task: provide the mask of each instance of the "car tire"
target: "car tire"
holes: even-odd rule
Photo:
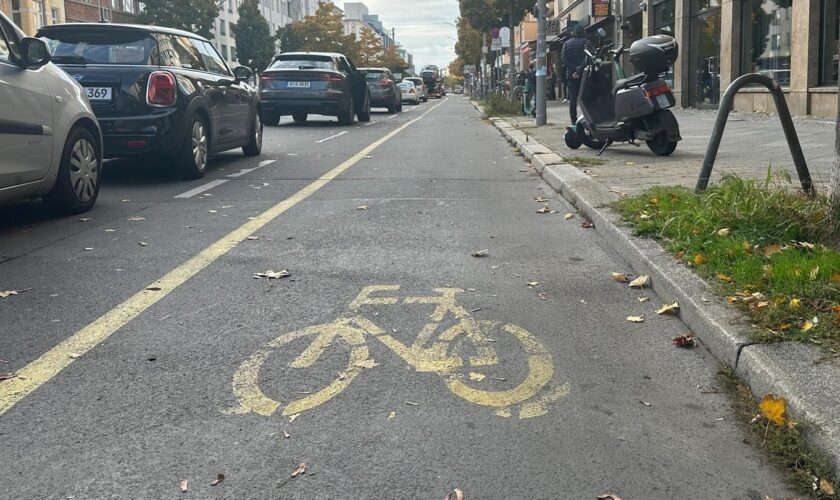
[[[339,125],[347,126],[352,125],[354,121],[353,106],[353,101],[351,97],[347,106],[343,109],[339,111],[338,118]]]
[[[387,108],[387,113],[389,114],[393,114],[397,112],[397,107],[395,103],[391,103]]]
[[[362,110],[358,111],[356,114],[359,122],[369,122],[371,119],[371,108],[370,95],[366,91],[365,97],[365,101]]]
[[[249,142],[242,149],[244,155],[250,157],[259,156],[261,153],[263,138],[263,124],[261,118],[260,112],[256,110],[249,133]]]
[[[293,117],[293,121],[297,123],[304,123],[307,121],[308,115],[307,113],[296,113],[292,115]]]
[[[398,112],[402,112],[403,110],[403,104],[401,99],[397,101],[396,106],[396,111]]]
[[[278,113],[267,113],[263,118],[263,124],[271,126],[277,126],[282,116]]]
[[[203,117],[199,115],[194,115],[186,131],[183,145],[181,150],[176,157],[177,167],[183,177],[187,179],[197,179],[203,177],[206,172],[209,155],[209,142],[207,130],[207,126]]]
[[[94,205],[99,193],[102,169],[102,151],[93,135],[86,129],[82,127],[74,127],[69,134],[63,150],[55,183],[49,192],[42,198],[44,203],[51,209],[62,213],[77,214],[90,210]]]

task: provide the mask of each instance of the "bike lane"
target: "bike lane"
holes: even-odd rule
[[[669,339],[685,332],[679,320],[651,315],[662,299],[651,294],[632,292],[609,276],[625,267],[580,220],[562,218],[572,208],[555,198],[465,102],[452,99],[255,233],[260,238],[234,248],[134,319],[0,417],[6,467],[0,473],[0,491],[14,498],[169,498],[179,495],[178,482],[189,479],[190,494],[202,498],[441,498],[457,486],[470,498],[590,498],[610,490],[626,498],[736,498],[785,492],[780,480],[742,440],[724,396],[714,392],[714,364],[700,351],[675,351]],[[254,273],[288,268],[292,276],[278,280],[254,279]],[[559,214],[536,214],[538,196],[547,198]],[[641,325],[627,323],[624,318],[646,312],[650,318]],[[307,473],[291,479],[291,471],[306,462]],[[218,473],[226,474],[223,483],[209,486]],[[486,258],[470,255],[486,248]]]

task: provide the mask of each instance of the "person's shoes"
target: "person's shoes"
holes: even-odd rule
[[[563,99],[563,101],[561,102],[565,103],[569,103],[569,100],[567,99]]]

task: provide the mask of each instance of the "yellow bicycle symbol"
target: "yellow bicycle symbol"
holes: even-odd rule
[[[547,387],[554,374],[551,355],[534,336],[519,326],[491,321],[477,321],[456,302],[456,296],[464,291],[456,288],[436,288],[433,296],[409,296],[402,299],[391,296],[372,296],[377,293],[399,291],[400,285],[378,285],[364,288],[349,306],[350,313],[330,323],[312,326],[282,335],[266,344],[244,362],[233,376],[233,390],[241,407],[238,412],[270,416],[282,407],[282,414],[288,416],[310,410],[326,402],[348,387],[363,370],[372,364],[365,338],[373,337],[389,348],[418,372],[437,373],[453,393],[471,403],[494,408],[497,415],[510,417],[515,406],[520,419],[546,414],[547,404],[568,394],[568,384],[551,389]],[[338,338],[350,347],[348,366],[337,374],[337,378],[320,390],[284,404],[265,395],[259,385],[260,371],[267,359],[284,346],[304,337],[312,337],[311,343],[288,366],[294,369],[310,368]],[[468,385],[471,380],[459,368],[467,366],[479,367],[496,365],[500,362],[489,334],[502,332],[513,337],[527,356],[527,376],[511,389],[496,391],[481,390]],[[402,343],[358,312],[362,306],[394,305],[426,304],[435,306],[429,322],[424,326],[411,346]],[[469,344],[473,355],[465,359],[460,356],[456,342]],[[437,333],[448,313],[456,319],[453,325]]]

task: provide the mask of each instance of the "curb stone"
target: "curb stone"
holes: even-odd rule
[[[805,436],[809,443],[828,457],[836,475],[840,475],[840,419],[837,415],[840,408],[840,366],[830,362],[820,362],[822,354],[817,347],[797,343],[755,344],[743,333],[751,327],[745,318],[712,293],[710,286],[701,278],[677,261],[654,240],[635,237],[630,229],[621,223],[621,217],[609,206],[621,196],[564,161],[560,155],[502,119],[490,118],[491,122],[509,142],[518,148],[551,187],[573,205],[594,224],[595,229],[632,268],[636,274],[650,275],[653,290],[665,300],[677,300],[680,305],[680,318],[717,360],[734,369],[756,395],[771,393],[786,398],[789,413],[797,420],[808,423],[808,431]],[[472,102],[478,111],[484,115],[483,107]]]

